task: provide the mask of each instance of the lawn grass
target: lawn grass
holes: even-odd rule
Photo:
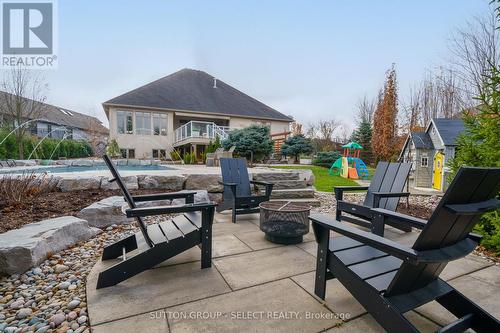
[[[314,185],[316,190],[324,192],[332,192],[334,186],[354,186],[359,185],[355,181],[338,176],[333,176],[329,175],[329,169],[324,167],[308,165],[299,165],[293,166],[286,165],[282,166],[272,166],[272,168],[291,169],[307,169],[312,170],[315,177],[315,181]]]

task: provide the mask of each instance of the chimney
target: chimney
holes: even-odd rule
[[[213,88],[217,88],[217,80],[214,76],[213,81]]]

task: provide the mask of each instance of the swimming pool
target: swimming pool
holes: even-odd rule
[[[109,170],[105,165],[95,165],[93,166],[51,166],[29,167],[24,168],[4,169],[0,169],[0,174],[6,174],[35,173],[72,173],[87,172]],[[132,166],[126,165],[128,166],[117,166],[119,171],[153,171],[172,170],[175,169],[167,166],[159,165],[142,165]]]

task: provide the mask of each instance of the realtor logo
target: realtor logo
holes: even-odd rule
[[[2,11],[2,67],[27,67],[40,69],[41,68],[54,68],[54,63],[57,58],[55,54],[55,3],[49,0],[43,1],[12,1],[4,0],[1,7]]]

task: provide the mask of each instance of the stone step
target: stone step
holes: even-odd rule
[[[300,199],[292,199],[288,200],[282,199],[272,199],[269,201],[289,201],[297,203],[306,203],[313,207],[319,207],[321,204],[319,200],[314,198],[304,198]]]
[[[274,184],[274,185],[273,189],[277,190],[292,189],[303,189],[307,188],[309,184],[308,184],[306,180],[278,180],[274,181],[269,181]]]
[[[289,189],[273,190],[271,197],[273,199],[288,199],[309,198],[314,198],[314,192],[315,192],[313,188],[309,187],[310,188],[293,189]]]
[[[257,173],[253,173],[252,178],[253,180],[260,181],[265,181],[272,182],[290,180],[299,180],[301,175],[297,172],[259,172]]]

